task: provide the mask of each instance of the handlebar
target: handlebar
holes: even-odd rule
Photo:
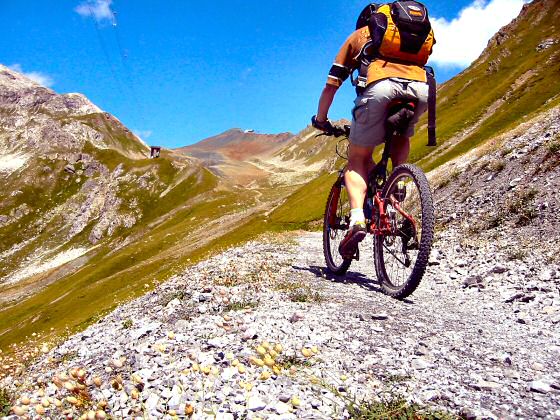
[[[344,125],[340,126],[336,125],[333,125],[332,130],[328,132],[323,132],[323,134],[327,136],[340,137],[344,136],[345,137],[349,137],[350,133],[350,125]]]

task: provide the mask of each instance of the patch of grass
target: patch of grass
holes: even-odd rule
[[[307,285],[303,285],[299,283],[287,281],[283,281],[276,284],[274,288],[278,291],[286,293],[291,302],[295,302],[306,303],[310,302],[319,303],[325,301],[325,298],[318,291],[313,291],[311,287]]]
[[[528,256],[528,252],[524,249],[520,248],[509,248],[506,253],[507,257],[509,261],[523,260]]]
[[[557,137],[554,141],[550,142],[547,146],[548,151],[552,154],[556,154],[560,153],[560,139],[558,138]]]
[[[495,173],[500,172],[506,167],[506,162],[502,159],[494,159],[490,161],[489,160],[487,167],[488,170]]]
[[[396,395],[394,396],[383,396],[378,399],[366,400],[358,401],[354,400],[347,403],[346,408],[351,418],[357,420],[378,420],[382,419],[401,420],[449,420],[457,418],[447,413],[439,411],[435,411],[418,405],[408,403],[404,397]]]
[[[304,287],[292,292],[288,294],[289,299],[293,302],[306,303],[319,303],[324,301],[326,299],[318,292],[314,292],[309,288]]]
[[[288,355],[283,355],[276,360],[277,365],[283,369],[289,370],[292,367],[312,367],[313,363],[308,359],[296,356],[298,354],[292,354]]]
[[[457,180],[459,177],[461,173],[457,168],[454,168],[452,172],[449,175],[445,176],[444,174],[444,177],[439,183],[437,186],[437,190],[445,187],[451,183],[453,181]]]
[[[505,157],[510,154],[513,150],[512,148],[505,148],[500,151],[500,155],[501,157]]]
[[[297,237],[294,232],[282,232],[273,234],[269,232],[267,232],[259,236],[256,240],[260,242],[277,245],[296,246],[298,245]]]
[[[259,303],[255,301],[247,300],[242,300],[244,301],[233,302],[224,307],[224,312],[235,311],[240,311],[248,309],[252,309],[257,307]]]
[[[506,201],[506,207],[509,213],[513,214],[518,216],[516,223],[517,226],[524,226],[530,223],[533,219],[537,217],[538,213],[537,209],[532,205],[533,200],[538,194],[538,190],[534,188],[526,188],[518,191],[510,198]]]
[[[414,404],[409,403],[402,395],[395,391],[395,386],[402,383],[405,377],[397,377],[393,378],[389,378],[387,389],[377,392],[376,395],[366,398],[359,398],[351,393],[341,390],[337,387],[330,384],[323,383],[322,386],[332,392],[336,398],[343,402],[346,410],[351,418],[357,420],[379,420],[383,419],[392,420],[457,420],[457,417],[445,412]]]
[[[131,318],[124,320],[122,323],[122,328],[124,329],[128,329],[132,327],[133,326],[133,322]]]
[[[486,231],[498,228],[506,221],[506,216],[504,212],[499,210],[494,213],[489,213],[486,217],[474,222],[469,226],[468,231],[471,234],[477,234]]]
[[[161,303],[163,306],[167,306],[170,302],[176,299],[183,300],[187,297],[189,296],[186,292],[182,290],[179,290],[168,294],[163,297]]]
[[[13,396],[9,391],[5,389],[0,387],[0,416],[8,416],[10,413],[12,405],[13,400]]]
[[[306,228],[312,223],[322,219],[329,191],[336,178],[337,174],[323,174],[303,186],[290,195],[283,204],[270,213],[268,219],[268,223],[279,225],[285,229],[291,230],[295,229]]]

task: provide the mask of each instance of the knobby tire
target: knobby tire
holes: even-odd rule
[[[324,214],[323,229],[323,251],[328,270],[333,274],[338,275],[344,275],[350,267],[352,260],[350,259],[344,259],[339,263],[337,264],[331,250],[331,241],[330,230],[335,227],[330,226],[330,222],[333,218],[332,212],[337,212],[340,207],[341,194],[343,187],[342,182],[342,177],[339,177],[332,187],[328,197]],[[338,248],[333,251],[338,253]],[[338,202],[333,203],[334,199]],[[344,235],[345,231],[341,233]],[[340,255],[337,256],[341,259]]]
[[[389,195],[389,190],[397,178],[407,175],[415,182],[419,192],[422,218],[421,227],[421,235],[418,254],[411,273],[408,278],[402,285],[398,286],[393,285],[386,271],[383,253],[384,236],[376,236],[374,242],[374,259],[376,271],[381,287],[384,293],[394,298],[402,300],[411,295],[416,289],[421,281],[426,269],[432,245],[434,233],[434,208],[432,196],[427,178],[420,168],[411,164],[404,164],[397,167],[388,178],[382,191],[382,197],[385,198]]]

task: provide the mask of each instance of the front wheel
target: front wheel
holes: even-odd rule
[[[406,164],[396,167],[385,184],[382,193],[382,197],[387,204],[387,213],[390,219],[393,235],[376,235],[374,242],[374,260],[377,275],[384,293],[398,299],[404,299],[415,291],[425,273],[433,240],[434,230],[434,207],[431,193],[426,176],[416,165]]]
[[[328,198],[324,215],[323,232],[323,248],[326,264],[330,272],[336,275],[341,275],[345,274],[350,266],[352,260],[343,258],[339,252],[339,246],[348,229],[350,210],[350,204],[347,191],[344,185],[342,174],[337,180],[332,187]]]

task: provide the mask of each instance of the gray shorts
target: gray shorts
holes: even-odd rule
[[[387,108],[389,103],[394,99],[405,96],[414,98],[418,101],[414,117],[411,121],[406,133],[408,137],[414,136],[414,127],[423,113],[427,110],[428,92],[428,84],[423,82],[414,81],[410,81],[403,79],[395,79],[391,78],[378,81],[368,86],[362,95],[357,97],[355,101],[355,106],[352,112],[353,117],[352,121],[350,137],[350,143],[360,146],[369,147],[373,147],[384,143],[385,137],[385,129],[384,124],[387,117]]]

